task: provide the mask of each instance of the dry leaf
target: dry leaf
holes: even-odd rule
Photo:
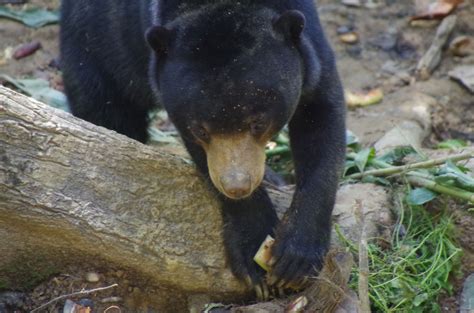
[[[40,42],[38,40],[34,40],[34,41],[27,43],[23,44],[16,48],[13,54],[13,58],[17,60],[28,56],[33,54],[34,53],[42,47]]]
[[[430,19],[441,19],[453,12],[456,7],[464,1],[462,0],[437,0],[436,2],[428,1],[416,1],[417,11],[417,15],[411,18],[411,20]]]
[[[458,36],[451,42],[449,46],[449,50],[453,55],[463,57],[473,54],[474,54],[474,37],[466,36]]]
[[[355,32],[349,32],[339,35],[339,39],[343,42],[349,44],[354,44],[358,42],[359,38],[358,34]]]
[[[382,101],[383,97],[383,92],[381,88],[373,89],[366,93],[346,91],[345,95],[347,104],[349,108],[369,106],[370,105],[376,104]]]

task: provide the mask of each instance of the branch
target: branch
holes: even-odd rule
[[[80,295],[85,295],[100,291],[101,291],[117,287],[119,285],[117,284],[113,284],[109,286],[96,288],[88,290],[83,290],[76,292],[59,296],[49,301],[34,309],[29,313],[32,313],[37,312],[46,307],[60,300]]]
[[[357,179],[362,178],[366,176],[387,176],[395,174],[400,174],[417,169],[424,168],[428,168],[446,163],[448,161],[457,162],[462,160],[466,160],[474,158],[474,151],[469,153],[464,153],[436,159],[415,163],[405,165],[401,166],[393,166],[385,168],[366,171],[361,173],[357,173],[346,176],[346,178],[351,179]]]
[[[417,175],[408,175],[407,178],[408,182],[413,185],[426,188],[436,192],[448,195],[457,198],[467,201],[474,204],[474,193],[457,188],[452,186],[448,187],[438,184],[434,181]]]

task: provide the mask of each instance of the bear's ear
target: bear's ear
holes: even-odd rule
[[[297,10],[288,10],[281,15],[277,18],[275,20],[273,24],[275,29],[283,34],[289,38],[293,40],[298,40],[304,28],[305,24],[305,18],[302,12]]]
[[[151,48],[156,52],[160,54],[166,54],[168,50],[171,35],[171,31],[165,27],[161,26],[153,26],[148,28],[145,34],[145,38]]]

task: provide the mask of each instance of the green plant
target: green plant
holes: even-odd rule
[[[456,244],[453,223],[448,213],[444,211],[435,215],[429,215],[421,205],[408,205],[404,199],[399,199],[399,220],[393,231],[389,248],[383,248],[372,241],[368,245],[369,271],[369,296],[374,312],[441,312],[437,300],[442,291],[452,293],[452,286],[449,281],[450,274],[459,267],[461,251]],[[352,252],[358,253],[358,246],[344,237],[336,226],[337,234]],[[357,290],[358,268],[354,267],[350,287]]]

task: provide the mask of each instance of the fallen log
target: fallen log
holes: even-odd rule
[[[183,156],[166,153],[155,147],[147,146],[104,128],[93,125],[64,112],[47,106],[35,100],[0,86],[0,289],[19,289],[71,264],[91,264],[95,266],[116,266],[130,270],[161,289],[154,302],[160,307],[177,311],[186,306],[189,296],[204,294],[209,295],[211,300],[225,301],[241,299],[248,291],[235,279],[226,265],[221,235],[222,223],[217,201],[190,161]],[[351,207],[354,200],[368,192],[375,201],[367,219],[376,220],[389,209],[389,199],[382,187],[360,185],[344,188],[334,215],[344,224],[340,227],[347,233],[357,228],[353,221]],[[290,189],[267,187],[280,213],[288,207],[291,197]]]
[[[133,268],[140,268],[146,276],[157,279],[162,284],[185,291],[227,293],[242,293],[243,289],[226,267],[221,236],[221,221],[217,203],[188,160],[164,153],[104,128],[98,127],[0,86],[0,268],[15,261],[17,255],[30,256],[45,254],[43,258],[67,260],[69,252],[75,252],[70,257],[97,255],[106,260]],[[50,252],[66,251],[66,255],[49,256]],[[15,243],[14,252],[11,243]]]

